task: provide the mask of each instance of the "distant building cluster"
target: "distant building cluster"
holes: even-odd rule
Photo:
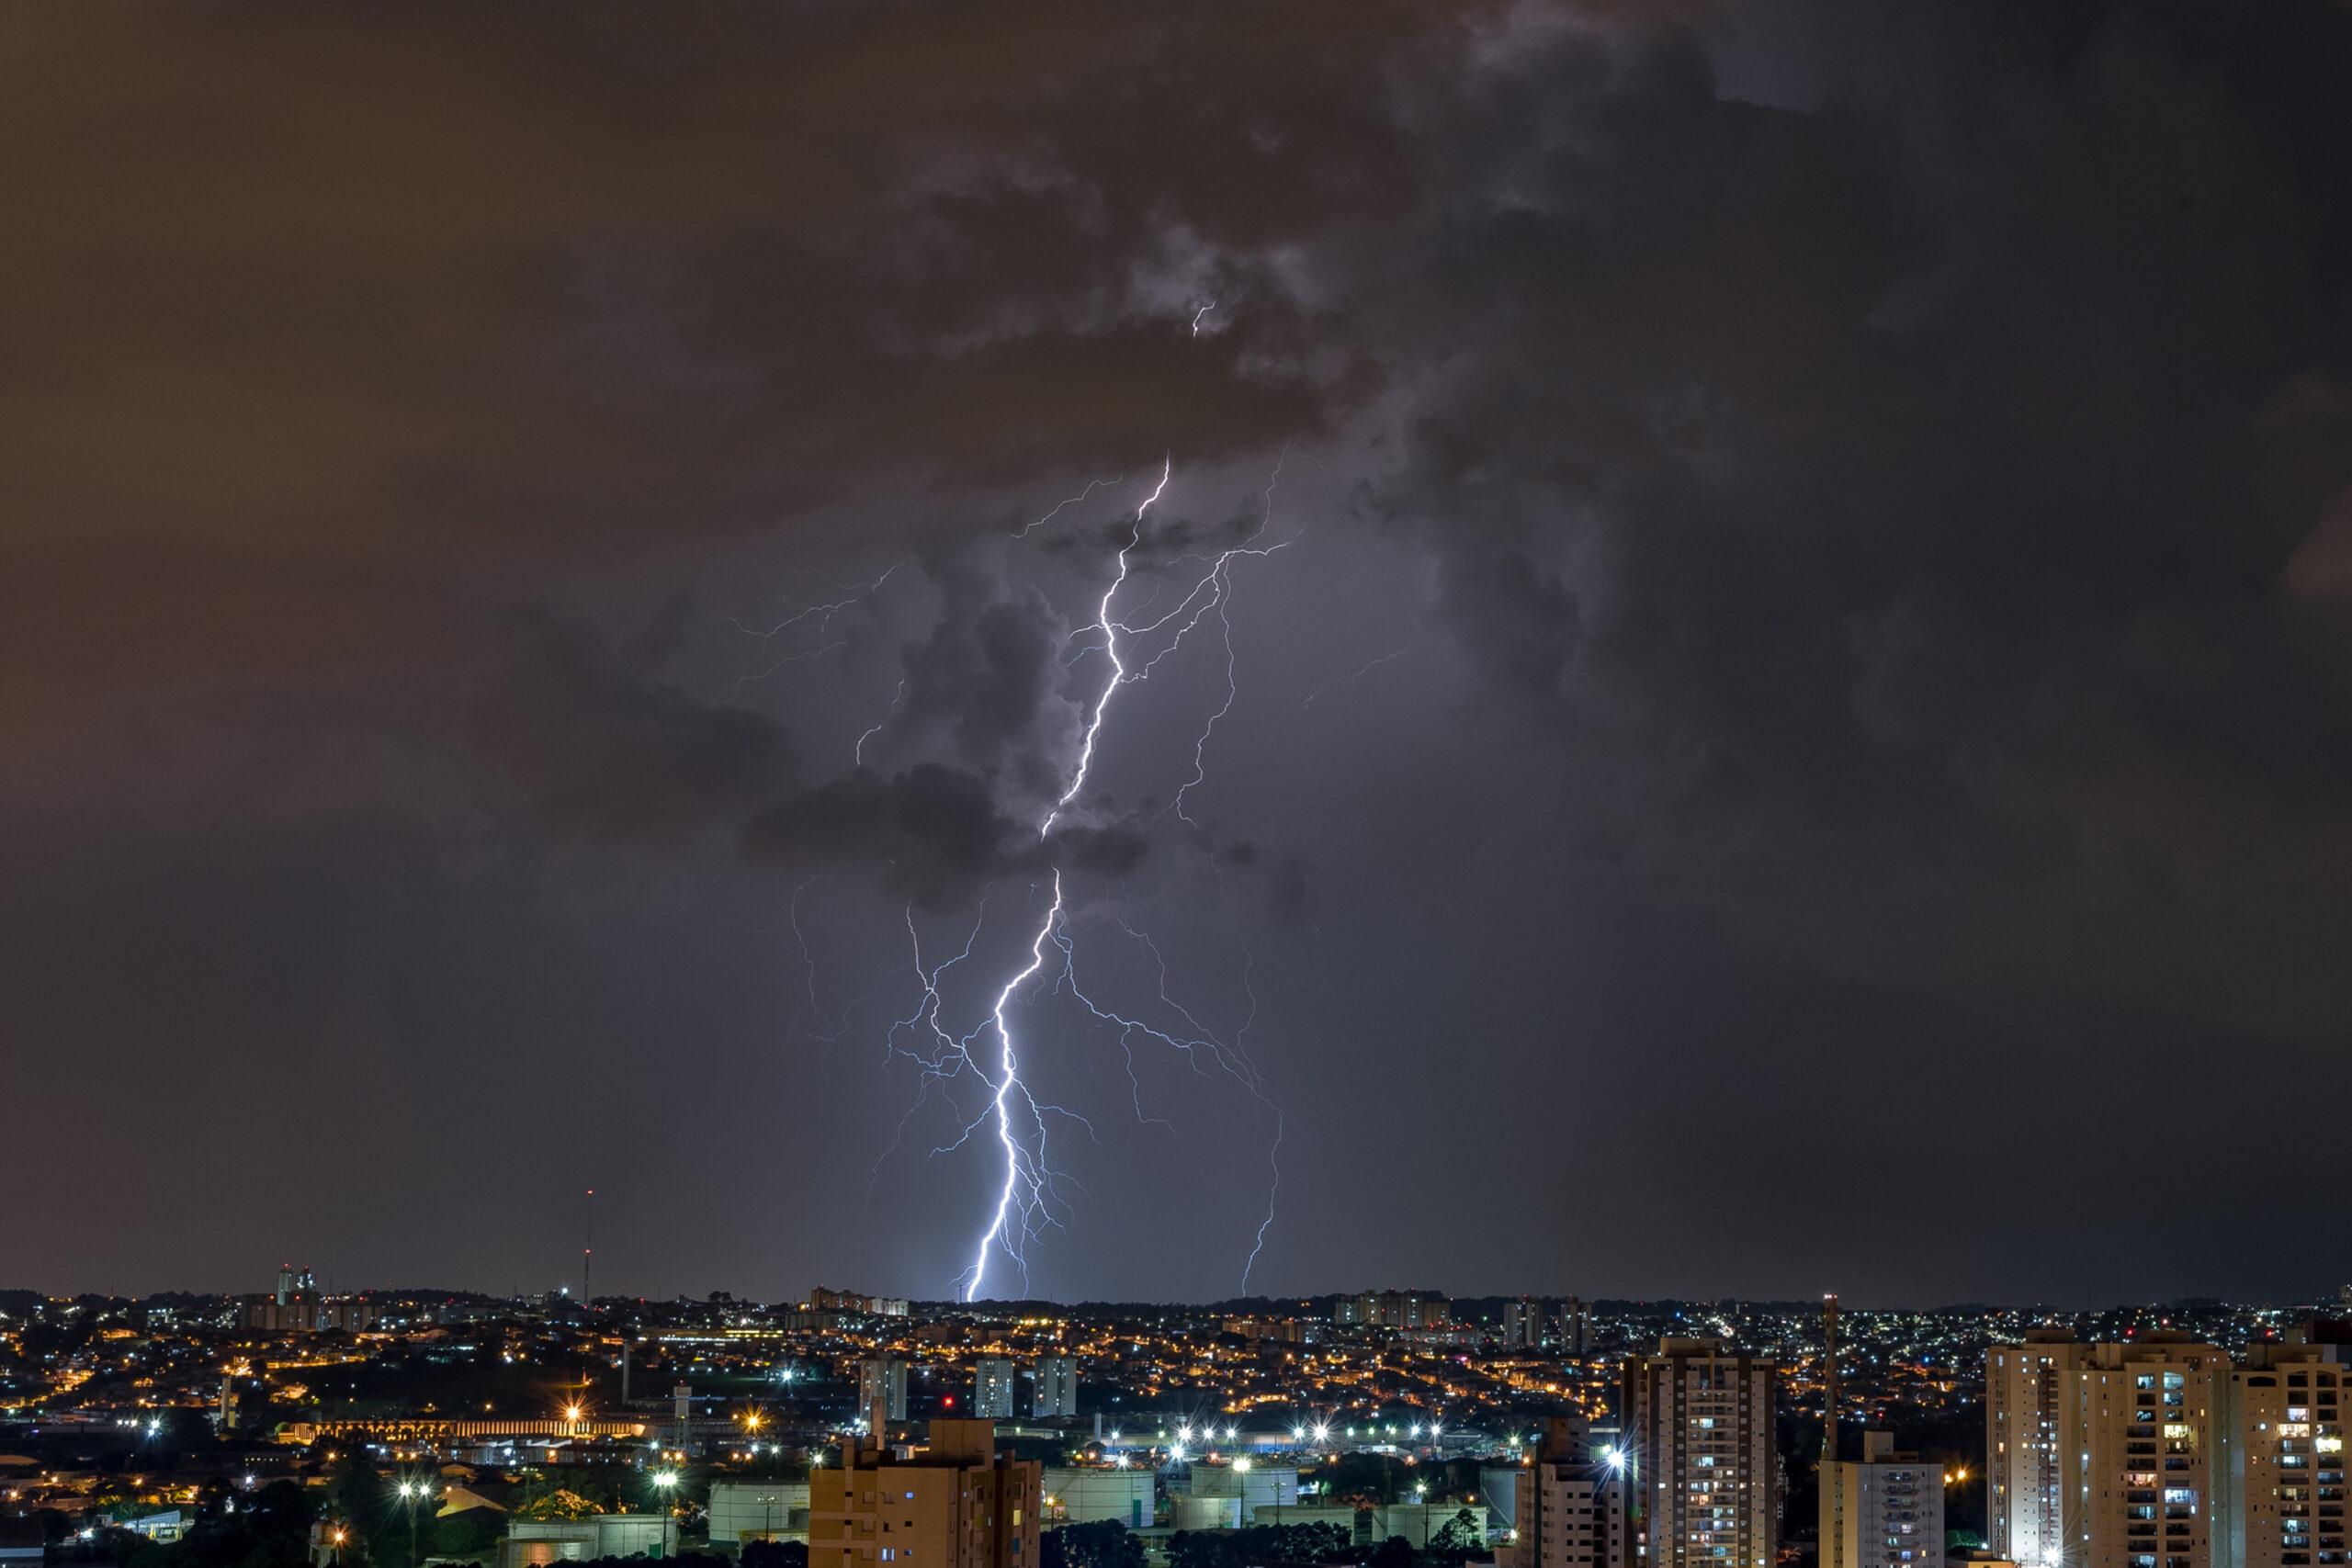
[[[320,1292],[310,1269],[281,1266],[277,1291],[243,1296],[243,1326],[268,1333],[364,1332],[375,1325],[375,1304],[365,1296],[328,1296]]]
[[[1466,1298],[1409,1289],[1188,1306],[980,1306],[818,1288],[799,1301],[504,1298],[390,1291],[336,1296],[290,1265],[266,1293],[127,1301],[0,1292],[0,1517],[175,1540],[234,1489],[319,1483],[356,1454],[400,1484],[434,1475],[433,1509],[483,1568],[541,1568],[563,1560],[798,1543],[813,1568],[1029,1568],[1065,1526],[1115,1527],[1177,1568],[1175,1540],[1279,1526],[1284,1549],[1326,1561],[1487,1561],[1509,1568],[2346,1568],[2342,1404],[2352,1389],[2352,1330],[2332,1302],[2285,1309],[2199,1303],[2081,1314],[1980,1308],[1894,1314],[1807,1303],[1589,1301],[1576,1295]]]

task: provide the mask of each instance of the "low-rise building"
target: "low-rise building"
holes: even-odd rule
[[[999,1460],[995,1454],[993,1421],[933,1419],[927,1447],[900,1452],[870,1439],[845,1443],[841,1468],[820,1468],[811,1473],[809,1568],[868,1568],[911,1563],[912,1568],[1035,1568],[1043,1494],[1041,1466],[1035,1461]]]
[[[1889,1432],[1864,1432],[1860,1461],[1836,1461],[1821,1466],[1819,1505],[1819,1568],[1944,1568],[1943,1469],[1939,1463],[1922,1462],[1917,1454],[1895,1452]]]

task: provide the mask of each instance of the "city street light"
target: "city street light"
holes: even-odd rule
[[[426,1487],[422,1482],[403,1480],[399,1488],[401,1496],[407,1500],[411,1524],[411,1550],[409,1563],[413,1568],[418,1562],[417,1518],[417,1503],[425,1495]]]

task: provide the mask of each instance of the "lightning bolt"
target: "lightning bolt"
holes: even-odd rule
[[[1068,507],[1082,502],[1097,490],[1124,482],[1127,476],[1125,471],[1110,479],[1091,480],[1079,495],[1068,498],[1057,503],[1044,515],[1026,525],[1011,536],[1016,539],[1024,538],[1033,531],[1049,522]]]
[[[1409,644],[1373,660],[1355,671],[1334,678],[1326,682],[1308,695],[1301,705],[1302,708],[1311,707],[1317,699],[1336,686],[1361,679],[1374,670],[1395,660],[1412,651],[1415,644]]]
[[[945,1023],[941,985],[948,971],[971,961],[988,918],[988,900],[958,951],[935,964],[927,962],[910,906],[905,918],[918,996],[906,1014],[892,1019],[884,1045],[888,1059],[912,1062],[922,1085],[868,1180],[903,1143],[910,1122],[936,1090],[956,1102],[956,1083],[973,1082],[982,1090],[974,1112],[960,1116],[962,1134],[933,1156],[978,1143],[990,1146],[997,1169],[988,1217],[955,1284],[965,1301],[979,1300],[999,1253],[1027,1280],[1026,1246],[1053,1226],[1065,1187],[1083,1192],[1048,1160],[1049,1117],[1064,1117],[1093,1134],[1084,1116],[1038,1098],[1023,1076],[1023,1054],[1015,1016],[1037,991],[1071,997],[1091,1020],[1117,1031],[1138,1121],[1148,1122],[1135,1056],[1137,1044],[1156,1044],[1182,1058],[1197,1075],[1222,1071],[1274,1117],[1268,1204],[1243,1268],[1244,1288],[1264,1248],[1279,1193],[1283,1112],[1240,1043],[1250,1022],[1226,1043],[1170,994],[1167,961],[1151,937],[1115,914],[1110,919],[1157,964],[1159,1001],[1173,1022],[1165,1028],[1107,1006],[1080,987],[1075,923],[1101,918],[1072,909],[1060,867],[1053,869],[1050,898],[1017,951],[1022,956],[968,1032],[957,1034]],[[1225,649],[1226,693],[1195,739],[1193,773],[1170,805],[1185,822],[1184,795],[1205,777],[1205,747],[1237,699],[1238,682],[1229,608],[1235,563],[1286,548],[1297,536],[1267,543],[1282,468],[1278,461],[1249,536],[1223,550],[1178,558],[1198,564],[1171,581],[1164,570],[1142,608],[1122,612],[1120,604],[1172,475],[1172,453],[1151,490],[1136,506],[1091,620],[1072,630],[1068,667],[1099,651],[1109,668],[1084,708],[1080,744],[1062,790],[1038,824],[1036,843],[1050,852],[1056,830],[1074,815],[1091,780],[1105,726],[1122,687],[1144,682],[1213,616]],[[767,636],[814,621],[820,652],[825,621],[856,599],[804,608]],[[1020,531],[1019,538],[1116,479],[1094,481]],[[1181,588],[1176,604],[1147,619],[1149,609]],[[881,727],[860,737],[856,756]]]
[[[1134,1071],[1133,1039],[1139,1032],[1185,1055],[1199,1071],[1198,1053],[1204,1050],[1276,1117],[1269,1206],[1244,1270],[1244,1286],[1263,1246],[1279,1187],[1278,1154],[1283,1122],[1255,1067],[1236,1045],[1227,1046],[1168,994],[1166,963],[1148,937],[1121,926],[1150,951],[1160,971],[1159,998],[1194,1032],[1183,1037],[1102,1008],[1078,987],[1074,943],[1069,936],[1060,874],[1056,871],[1053,900],[1028,944],[1029,962],[1001,990],[989,1016],[1001,1051],[988,1113],[1005,1163],[995,1208],[963,1280],[966,1301],[978,1300],[990,1254],[1001,1247],[1024,1270],[1016,1223],[1041,1207],[1047,1181],[1043,1156],[1044,1122],[1038,1107],[1019,1080],[1015,1041],[1006,1014],[1015,994],[1042,972],[1048,942],[1064,954],[1057,989],[1066,989],[1097,1019],[1118,1027],[1139,1120],[1146,1120]],[[1239,558],[1269,556],[1296,540],[1261,545],[1272,518],[1272,498],[1282,469],[1278,460],[1256,525],[1242,542],[1216,555],[1176,606],[1152,621],[1134,625],[1114,616],[1114,607],[1129,577],[1132,553],[1143,542],[1149,510],[1160,501],[1172,476],[1171,454],[1155,487],[1139,505],[1091,624],[1078,635],[1094,635],[1110,669],[1082,729],[1079,756],[1065,789],[1038,828],[1042,844],[1086,787],[1107,715],[1120,687],[1144,681],[1211,615],[1218,616],[1226,652],[1227,693],[1195,740],[1195,773],[1178,790],[1172,807],[1184,821],[1183,796],[1205,777],[1204,748],[1218,720],[1230,711],[1238,692],[1229,615],[1231,564]],[[1131,670],[1120,639],[1156,632],[1188,614],[1162,650]],[[1012,1100],[1017,1092],[1038,1133],[1035,1149],[1014,1135]]]
[[[768,677],[785,665],[835,650],[847,644],[822,640],[835,615],[876,593],[899,569],[895,564],[871,581],[853,587],[828,578],[847,595],[838,601],[804,605],[786,604],[789,613],[763,632],[746,626],[737,617],[728,617],[728,623],[760,645],[758,652],[749,660],[721,699],[732,702],[747,683]],[[768,660],[774,640],[795,628],[813,624],[816,635],[814,645],[797,652]]]
[[[1001,1047],[1000,1072],[991,1100],[996,1131],[1005,1158],[1005,1174],[993,1217],[979,1239],[966,1288],[966,1301],[978,1300],[991,1249],[1001,1246],[1019,1262],[1020,1254],[1007,1231],[1025,1169],[1033,1193],[1039,1186],[1037,1167],[1030,1163],[1028,1151],[1012,1136],[1007,1096],[1018,1083],[1014,1041],[1004,1012],[1015,991],[1043,967],[1045,948],[1061,915],[1063,899],[1059,871],[1055,872],[1053,899],[1030,944],[1030,963],[1000,991],[991,1015]],[[1039,827],[1040,842],[1048,838],[1061,813],[1082,790],[1091,769],[1096,743],[1110,703],[1126,675],[1110,608],[1127,575],[1130,553],[1142,539],[1146,514],[1162,495],[1172,474],[1172,454],[1164,459],[1161,479],[1138,508],[1127,543],[1117,552],[1115,574],[1098,604],[1096,624],[1104,636],[1104,651],[1113,667],[1084,729],[1080,753],[1068,787]]]
[[[1098,737],[1111,701],[1128,673],[1118,651],[1117,629],[1110,617],[1110,607],[1128,572],[1130,553],[1141,540],[1145,515],[1164,491],[1172,472],[1172,455],[1164,461],[1162,477],[1149,496],[1139,505],[1128,542],[1117,552],[1115,575],[1100,600],[1095,626],[1104,636],[1104,651],[1113,668],[1084,729],[1080,754],[1069,785],[1041,826],[1039,835],[1041,841],[1050,834],[1061,813],[1082,789],[1090,771]]]
[[[854,765],[863,766],[863,750],[866,742],[887,727],[905,692],[907,682],[903,677],[899,682],[890,705],[883,719],[861,734],[854,749]]]
[[[1218,721],[1229,713],[1238,696],[1238,679],[1228,606],[1232,592],[1228,568],[1235,558],[1246,555],[1263,557],[1288,547],[1295,538],[1262,548],[1250,548],[1272,524],[1273,494],[1288,455],[1286,446],[1264,493],[1261,519],[1248,542],[1219,556],[1212,568],[1208,581],[1214,585],[1214,609],[1219,620],[1226,658],[1226,694],[1223,704],[1210,715],[1195,744],[1193,775],[1176,793],[1170,809],[1188,825],[1197,826],[1183,809],[1184,796],[1205,779],[1204,750]]]
[[[1001,1050],[1000,1071],[993,1089],[992,1107],[998,1138],[1005,1158],[1005,1174],[990,1224],[981,1236],[969,1274],[966,1301],[976,1301],[984,1281],[989,1251],[1000,1244],[1019,1257],[1006,1232],[1024,1175],[1032,1193],[1041,1186],[1038,1166],[1031,1162],[1028,1149],[1012,1136],[1008,1097],[1019,1084],[1013,1036],[1005,1014],[1014,993],[1043,968],[1045,949],[1061,912],[1063,897],[1059,872],[1055,873],[1052,903],[1031,944],[1029,964],[1004,984],[990,1012]]]

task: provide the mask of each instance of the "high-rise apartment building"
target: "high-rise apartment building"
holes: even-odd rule
[[[2061,1456],[2060,1422],[2071,1398],[2073,1376],[2090,1350],[2064,1330],[2032,1330],[2020,1345],[1989,1347],[1985,1356],[1988,1549],[2028,1568],[2047,1568],[2060,1562],[2069,1533],[2065,1523],[2066,1472]]]
[[[1860,1461],[1826,1461],[1820,1470],[1819,1568],[1942,1568],[1944,1560],[1943,1469],[1939,1463],[1922,1463],[1916,1454],[1895,1452],[1890,1433],[1864,1432]]]
[[[1078,1415],[1078,1377],[1075,1359],[1066,1356],[1046,1356],[1039,1360],[1035,1376],[1033,1412],[1038,1418],[1074,1417]]]
[[[867,1358],[860,1362],[860,1410],[870,1413],[878,1408],[887,1421],[903,1421],[907,1419],[908,1363],[896,1358]]]
[[[1544,1317],[1541,1303],[1532,1297],[1522,1296],[1517,1300],[1504,1303],[1501,1312],[1501,1339],[1504,1346],[1510,1348],[1532,1348],[1538,1344],[1541,1337]]]
[[[989,1420],[1011,1420],[1014,1417],[1017,1380],[1016,1363],[1009,1358],[988,1357],[978,1359],[975,1364],[972,1412],[975,1418]]]
[[[1596,1452],[1587,1425],[1580,1416],[1552,1417],[1529,1462],[1512,1476],[1514,1540],[1498,1554],[1498,1568],[1612,1568],[1633,1561],[1629,1532],[1629,1465],[1613,1447]]]
[[[2060,1331],[2036,1331],[2021,1345],[1990,1347],[1986,1358],[1988,1543],[1993,1551],[2029,1568],[2213,1568],[2216,1442],[2224,1423],[2231,1369],[2224,1351],[2187,1336],[2154,1332],[2126,1343],[2083,1345]]]
[[[844,1444],[842,1468],[820,1467],[810,1472],[809,1568],[1034,1568],[1038,1560],[1041,1465],[1035,1461],[1001,1461],[994,1454],[994,1424],[989,1420],[933,1420],[928,1447],[907,1459],[872,1438]]]
[[[1655,1355],[1629,1357],[1624,1367],[1621,1409],[1624,1444],[1637,1465],[1640,1513],[1623,1563],[1630,1568],[1637,1556],[1650,1568],[1772,1568],[1778,1557],[1777,1367],[1772,1360],[1731,1350],[1717,1339],[1667,1338]]]
[[[2344,1408],[2352,1403],[2352,1365],[2346,1364],[2346,1348],[2330,1344],[2256,1344],[2243,1366],[2231,1371],[2224,1389],[2213,1507],[2213,1568],[2319,1568],[2346,1563]]]

